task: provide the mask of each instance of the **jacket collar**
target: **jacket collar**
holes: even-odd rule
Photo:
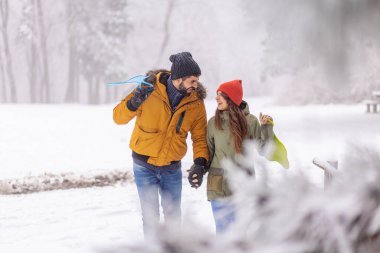
[[[245,115],[246,115],[250,114],[249,107],[247,102],[243,100],[240,105],[239,107],[243,110],[244,114]]]

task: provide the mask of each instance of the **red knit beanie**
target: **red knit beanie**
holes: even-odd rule
[[[240,80],[231,80],[233,81],[226,82],[220,85],[216,92],[218,92],[220,91],[227,95],[232,101],[233,102],[238,106],[241,104],[243,96],[242,81]]]

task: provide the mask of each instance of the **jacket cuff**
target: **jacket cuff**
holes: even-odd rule
[[[131,100],[128,100],[126,104],[126,105],[128,109],[128,110],[133,111],[133,112],[137,110],[138,108],[132,105]]]
[[[206,166],[207,162],[208,161],[204,158],[202,157],[198,157],[200,158],[197,158],[194,160],[194,164],[202,166]]]

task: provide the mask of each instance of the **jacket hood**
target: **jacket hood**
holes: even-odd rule
[[[246,115],[250,114],[249,107],[247,102],[243,100],[240,105],[241,106],[239,106],[242,111],[243,109],[244,114]]]
[[[151,70],[146,73],[146,75],[149,77],[145,80],[148,82],[153,84],[153,86],[156,82],[158,77],[159,79],[158,81],[166,85],[167,83],[167,79],[168,79],[170,75],[170,71],[165,69],[154,69],[156,70]]]
[[[203,85],[202,83],[199,83],[197,88],[196,91],[197,94],[199,98],[203,100],[204,99],[205,99],[207,95],[207,91]]]

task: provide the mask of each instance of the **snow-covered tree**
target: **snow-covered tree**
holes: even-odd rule
[[[380,19],[380,1],[365,0],[361,1],[349,0],[319,1],[286,0],[281,2],[275,1],[248,1],[242,0],[242,5],[246,12],[248,24],[253,26],[264,21],[266,29],[267,37],[263,42],[266,49],[262,62],[264,69],[262,73],[262,80],[268,84],[272,84],[283,102],[295,103],[358,101],[369,95],[371,91],[380,88],[377,79],[380,70],[375,70],[371,67],[380,57],[378,49],[380,44],[380,39],[377,32]]]
[[[78,58],[78,64],[79,72],[87,82],[88,86],[88,94],[87,98],[90,103],[98,103],[102,101],[101,94],[102,88],[107,80],[116,80],[125,76],[125,71],[123,68],[127,59],[124,49],[126,43],[128,30],[127,9],[127,0],[112,0],[108,1],[100,1],[96,2],[90,1],[73,2],[67,7],[77,11],[75,19],[75,23],[71,25],[75,27],[75,35],[71,34],[69,36],[74,36],[75,44],[69,44],[74,47],[69,50],[74,50],[75,54]]]
[[[7,81],[2,84],[4,92],[6,90],[5,86],[8,82],[10,93],[10,102],[17,102],[17,93],[14,74],[13,65],[12,53],[10,47],[9,25],[10,15],[9,0],[0,0],[0,29],[2,37],[2,47],[1,49],[3,53],[3,57],[0,58],[2,60],[4,56],[4,63],[1,63],[2,66],[4,66],[7,74]],[[5,80],[4,73],[2,78]]]
[[[379,0],[357,0],[313,1],[291,0],[278,1],[248,0],[231,1],[225,0],[194,1],[178,0],[127,0],[77,1],[71,0],[51,1],[9,1],[1,0],[1,36],[0,51],[1,97],[3,101],[17,97],[20,102],[79,102],[103,103],[120,99],[122,88],[105,88],[104,83],[124,80],[133,75],[142,74],[151,69],[170,67],[169,56],[180,51],[190,51],[199,63],[203,73],[201,79],[212,94],[221,82],[238,78],[244,80],[245,96],[260,95],[276,95],[285,103],[358,102],[380,88],[379,78],[380,40],[377,29],[380,18]],[[16,35],[20,43],[15,45]],[[8,15],[10,11],[16,15]],[[13,29],[14,24],[19,26]]]

